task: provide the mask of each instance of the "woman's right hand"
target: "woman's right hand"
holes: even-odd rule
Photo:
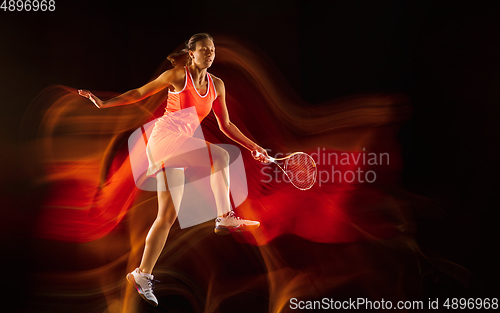
[[[78,90],[79,95],[80,95],[91,100],[98,108],[102,108],[104,104],[102,100],[101,100],[96,96],[89,91],[87,90],[80,90],[82,89]]]

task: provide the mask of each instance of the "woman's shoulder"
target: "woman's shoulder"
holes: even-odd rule
[[[222,80],[218,77],[211,73],[208,73],[212,78],[212,79],[215,81],[213,82],[218,81],[222,82]]]
[[[212,78],[215,90],[216,90],[216,95],[219,96],[220,94],[224,95],[225,93],[225,87],[223,81],[218,77],[210,73],[209,73]]]
[[[221,86],[223,86],[224,82],[223,84],[222,78],[221,80],[220,78],[216,76],[211,73],[208,74],[211,76],[211,77],[213,81],[216,86],[216,87]]]
[[[216,98],[217,97],[220,95],[225,95],[225,87],[223,81],[218,77],[210,73],[209,74],[212,78],[213,83],[216,94]]]
[[[161,75],[167,78],[167,80],[174,84],[176,84],[183,83],[186,77],[185,68],[181,66],[177,66],[175,67],[167,70],[162,73]]]
[[[170,72],[172,76],[173,75],[175,76],[184,77],[186,73],[186,70],[184,66],[176,66],[164,72]]]

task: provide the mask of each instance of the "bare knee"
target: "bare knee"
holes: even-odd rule
[[[225,150],[221,148],[217,147],[216,149],[212,149],[212,159],[214,166],[218,168],[219,169],[225,168],[225,167],[229,166],[230,157],[228,152]]]
[[[176,217],[175,215],[165,215],[163,216],[157,216],[157,217],[154,223],[155,226],[163,228],[171,228],[171,227],[175,221]]]

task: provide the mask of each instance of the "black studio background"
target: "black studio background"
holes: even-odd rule
[[[46,87],[57,84],[78,88],[124,92],[147,82],[165,57],[194,33],[204,31],[216,35],[228,35],[244,41],[271,59],[297,93],[312,105],[346,95],[383,90],[408,93],[414,108],[413,117],[400,132],[405,164],[403,176],[404,188],[417,194],[434,199],[447,214],[439,219],[416,216],[419,227],[418,241],[424,252],[450,260],[467,268],[478,278],[469,289],[451,281],[437,279],[427,285],[427,292],[435,296],[498,296],[499,263],[496,204],[500,132],[498,125],[500,90],[500,5],[493,1],[266,1],[210,1],[200,2],[160,1],[94,1],[56,1],[55,12],[0,12],[0,124],[2,143],[2,259],[14,278],[11,287],[28,293],[9,293],[10,300],[20,301],[29,294],[30,237],[20,225],[35,223],[36,211],[44,196],[41,190],[36,195],[25,191],[30,179],[19,174],[19,124],[30,102]]]

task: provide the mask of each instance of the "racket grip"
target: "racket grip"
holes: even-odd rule
[[[259,157],[263,154],[256,150],[253,150],[251,153],[254,158],[258,158]],[[273,162],[274,160],[274,158],[270,157],[266,157],[266,160],[269,161]]]
[[[251,153],[254,158],[256,158],[260,156],[261,154],[259,151],[255,150],[254,149]]]

